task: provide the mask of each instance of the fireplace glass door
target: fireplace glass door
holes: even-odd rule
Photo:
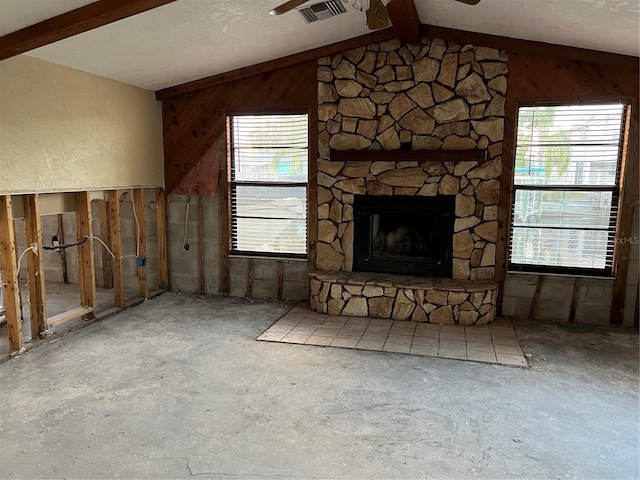
[[[452,277],[452,246],[455,204],[455,196],[416,197],[404,196],[384,196],[356,195],[354,201],[354,271],[360,271],[434,277]]]

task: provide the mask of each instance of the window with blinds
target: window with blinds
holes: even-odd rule
[[[510,270],[550,272],[577,274],[610,275],[612,271],[618,210],[621,160],[628,117],[628,105],[615,104],[536,105],[519,107],[518,119],[509,263]]]
[[[303,114],[267,115],[236,115],[228,117],[230,160],[231,253],[237,254],[306,257],[307,247],[307,195],[308,165],[308,116]]]

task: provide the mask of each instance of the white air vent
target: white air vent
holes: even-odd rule
[[[320,20],[326,19],[346,12],[346,10],[341,0],[330,0],[315,4],[297,10],[307,23],[311,23]]]

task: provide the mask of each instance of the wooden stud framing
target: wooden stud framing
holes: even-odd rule
[[[146,245],[145,222],[144,190],[139,188],[134,190],[133,194],[134,200],[134,212],[137,219],[136,231],[137,233],[137,256],[145,259],[145,265],[137,268],[138,273],[139,291],[140,296],[147,299],[149,295],[146,260]]]
[[[539,303],[543,284],[546,277],[542,275],[539,275],[534,296],[531,305],[529,315],[529,320],[535,320],[537,310]]]
[[[169,289],[169,275],[168,264],[167,241],[167,229],[166,206],[166,201],[165,190],[162,188],[156,188],[156,212],[157,234],[158,256],[159,280],[159,289]]]
[[[89,192],[78,192],[76,195],[76,222],[77,240],[79,241],[85,237],[89,237],[87,241],[78,246],[79,278],[81,306],[91,308],[90,312],[86,313],[85,318],[94,318],[95,302],[96,296],[95,273],[92,224],[91,205],[91,201]]]
[[[568,318],[569,323],[573,323],[575,321],[575,317],[576,313],[581,281],[581,277],[576,277],[575,280],[573,293],[570,311],[569,316],[569,320]]]
[[[48,327],[52,328],[73,319],[81,317],[88,317],[94,315],[94,308],[87,306],[80,306],[65,312],[53,316],[48,319]]]
[[[114,306],[121,308],[125,306],[123,277],[121,236],[120,215],[120,201],[116,190],[109,190],[107,193],[107,202],[109,214],[109,220],[111,247],[112,252],[115,257],[111,259],[112,265],[112,273],[114,293]]]
[[[109,248],[111,249],[109,219],[109,212],[108,202],[103,199],[99,199],[98,201],[100,230],[100,237]],[[102,252],[102,268],[103,272],[102,279],[102,286],[105,288],[113,288],[112,258],[107,249],[100,245],[100,248]]]
[[[221,195],[220,216],[220,247],[221,251],[220,274],[220,290],[223,295],[230,295],[230,260],[229,255],[231,247],[231,227],[230,220],[231,216],[229,199],[230,195],[229,186],[230,185],[229,178],[231,166],[230,154],[228,154],[224,172],[220,172],[219,181],[219,190]],[[227,146],[230,142],[229,133],[229,129],[227,124]]]
[[[283,296],[283,285],[284,267],[284,263],[281,259],[278,263],[278,270],[277,291],[277,298],[278,300],[282,300]]]
[[[28,267],[31,337],[34,341],[44,335],[47,329],[46,302],[44,267],[42,259],[42,233],[41,220],[39,208],[39,198],[37,194],[32,194],[23,196],[24,208],[25,232],[27,248],[33,245],[36,245],[36,254],[32,251],[27,253]]]
[[[62,274],[63,278],[63,283],[68,284],[69,282],[68,277],[68,273],[66,257],[66,253],[64,249],[61,249],[59,253],[61,261]],[[64,231],[63,218],[62,214],[57,214],[58,230],[57,236],[60,244],[64,244]]]
[[[204,219],[203,196],[202,194],[198,194],[197,222],[198,252],[198,288],[197,293],[201,294],[205,294],[205,275],[204,252]]]
[[[252,298],[253,287],[254,271],[254,259],[249,257],[248,262],[248,268],[247,281],[245,297],[250,298]]]
[[[17,274],[17,269],[15,235],[13,224],[13,218],[11,198],[9,195],[0,195],[0,259],[2,271],[2,279],[4,291],[5,313],[7,322],[9,341],[9,348],[14,351],[20,350],[23,345],[23,340],[22,327],[20,319],[21,315],[21,306],[19,296],[19,288]]]

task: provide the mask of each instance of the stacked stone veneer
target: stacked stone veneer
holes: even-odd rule
[[[396,40],[371,45],[319,60],[318,73],[319,124],[317,269],[325,271],[351,271],[353,266],[353,195],[456,195],[453,246],[453,278],[463,280],[490,280],[494,278],[495,252],[506,87],[507,53],[495,49],[450,43],[435,39],[424,39],[420,44],[403,44]],[[487,162],[398,162],[380,161],[346,162],[330,161],[330,150],[399,150],[401,145],[416,150],[455,150],[482,149],[488,152]]]
[[[388,318],[471,324],[491,321],[495,316],[495,283],[479,284],[480,291],[472,291],[475,282],[494,279],[505,98],[507,83],[507,53],[496,49],[451,43],[424,38],[420,44],[403,44],[396,40],[371,45],[319,60],[318,71],[319,132],[318,187],[318,237],[316,267],[323,272],[350,272],[353,267],[354,220],[353,207],[354,195],[456,195],[453,244],[453,279],[469,282],[462,286],[444,283],[400,289],[396,286],[382,287],[380,283],[355,285],[346,277],[339,280],[320,280],[312,275],[311,306],[318,311],[351,315],[354,310]],[[470,161],[451,162],[433,161],[433,151],[429,161],[373,161],[343,162],[330,160],[331,150],[487,150],[487,160],[481,163]],[[372,289],[383,294],[371,296]],[[426,302],[427,296],[438,301]]]
[[[361,272],[350,274],[343,272],[330,273],[326,272],[310,272],[310,305],[312,310],[332,315],[363,316],[445,324],[471,325],[489,323],[495,319],[496,311],[497,283],[489,281],[479,281],[420,278],[405,276],[390,276]]]

